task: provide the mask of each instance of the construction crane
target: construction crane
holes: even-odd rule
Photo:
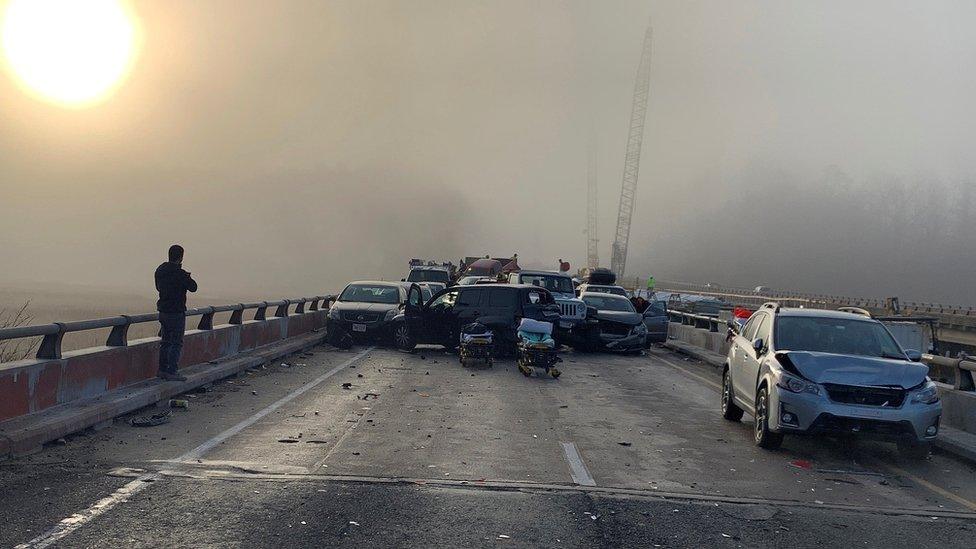
[[[642,53],[635,83],[624,167],[615,238],[612,246],[611,269],[621,279],[624,275],[628,250],[628,245],[634,208],[635,192],[638,178],[646,111],[649,93],[652,29],[649,23],[644,36]]]
[[[587,181],[588,188],[587,199],[587,226],[586,230],[587,242],[587,265],[591,270],[599,267],[598,242],[598,203],[596,165],[597,151],[596,140],[591,129],[588,150]]]

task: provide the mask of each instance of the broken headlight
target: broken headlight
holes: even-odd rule
[[[914,394],[911,399],[911,403],[934,404],[940,400],[939,393],[937,387],[933,382],[929,381],[923,387],[923,388]]]
[[[820,394],[820,387],[819,385],[789,374],[782,373],[777,383],[777,386],[788,391],[795,393],[808,393],[818,395]]]

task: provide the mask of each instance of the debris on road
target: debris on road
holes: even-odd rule
[[[188,408],[189,403],[188,400],[178,399],[169,399],[169,406],[172,408]]]
[[[802,469],[808,470],[812,469],[813,465],[810,461],[802,459],[797,459],[789,462],[790,466]]]
[[[251,393],[252,395],[257,396],[257,394],[258,394],[256,390],[252,390]]]
[[[621,441],[617,444],[626,447],[632,446],[632,443],[630,442],[625,441]]]
[[[341,388],[344,389],[348,390],[351,389],[353,383],[347,382],[341,384]]]
[[[360,526],[360,524],[358,522],[354,521],[349,521],[349,524],[355,526]]]
[[[298,443],[299,441],[300,440],[289,438],[285,439],[279,439],[278,442],[281,443]]]
[[[166,410],[166,411],[149,416],[141,416],[130,419],[130,425],[137,427],[148,427],[161,425],[170,421],[172,413],[170,410]]]
[[[499,537],[497,538],[502,539],[510,539],[510,536],[502,534],[501,534],[497,536]]]

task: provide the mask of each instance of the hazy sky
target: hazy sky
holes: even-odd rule
[[[24,95],[5,72],[0,76],[0,247],[5,253],[0,283],[69,282],[151,291],[151,273],[174,240],[187,248],[186,264],[209,294],[309,294],[333,290],[350,278],[401,277],[409,257],[456,259],[462,255],[519,253],[524,263],[552,267],[560,256],[579,266],[585,261],[586,149],[590,132],[596,133],[601,212],[601,256],[607,262],[615,220],[632,91],[644,26],[651,17],[654,29],[651,93],[628,271],[665,278],[974,303],[976,211],[966,191],[976,180],[976,156],[969,152],[974,135],[976,4],[968,2],[835,1],[704,2],[346,1],[149,0],[133,2],[144,37],[133,71],[117,93],[95,106],[73,111]]]

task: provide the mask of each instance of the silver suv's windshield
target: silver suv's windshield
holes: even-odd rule
[[[399,303],[399,288],[391,286],[379,285],[357,284],[351,284],[343,290],[337,301],[348,302],[394,304]]]
[[[574,293],[574,286],[570,277],[556,275],[536,274],[521,274],[519,281],[523,284],[529,284],[541,287],[555,293]]]
[[[843,318],[778,316],[773,333],[776,350],[806,351],[900,359],[906,358],[895,340],[880,322]]]

